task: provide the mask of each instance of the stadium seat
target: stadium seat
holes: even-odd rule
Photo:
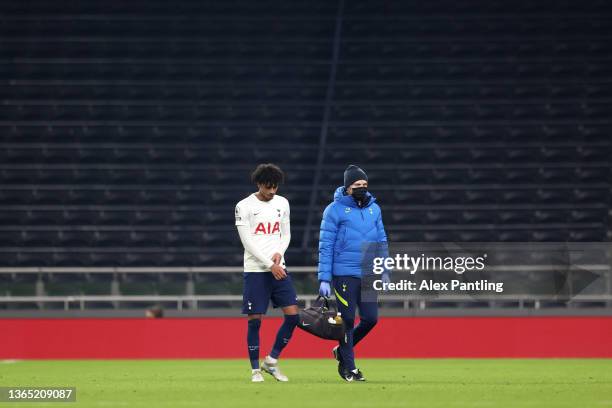
[[[223,20],[208,20],[207,7],[222,7],[213,2],[198,2],[192,13],[159,1],[150,11],[152,18],[125,23],[125,12],[137,13],[138,4],[116,4],[100,18],[70,18],[72,6],[61,0],[52,11],[42,3],[5,2],[6,16],[0,29],[10,41],[3,44],[2,55],[13,63],[0,66],[0,75],[10,86],[3,87],[0,162],[0,246],[12,249],[0,254],[4,266],[241,266],[242,253],[231,214],[236,202],[254,190],[248,175],[258,162],[276,162],[288,175],[280,191],[292,205],[292,264],[316,264],[320,218],[349,163],[359,164],[369,172],[371,189],[381,207],[391,241],[485,240],[495,241],[604,240],[609,238],[610,174],[610,67],[602,58],[608,51],[609,26],[601,22],[588,4],[562,4],[553,12],[548,1],[521,0],[509,11],[504,2],[476,2],[488,12],[461,23],[473,10],[460,3],[345,2],[339,55],[327,127],[323,127],[335,26],[336,2],[312,4],[298,13],[283,5],[283,16],[273,26],[259,24],[255,18],[238,19],[229,32]],[[319,147],[324,152],[319,180],[315,180]],[[67,32],[96,42],[66,41]],[[31,13],[29,25],[10,16]],[[171,16],[190,16],[177,26]],[[157,41],[171,31],[173,41]],[[328,130],[321,146],[321,128]],[[304,230],[312,233],[301,242]]]

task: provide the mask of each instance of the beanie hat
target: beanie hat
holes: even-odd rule
[[[347,188],[356,181],[361,180],[368,180],[367,175],[364,170],[355,165],[349,165],[344,172],[344,187]]]

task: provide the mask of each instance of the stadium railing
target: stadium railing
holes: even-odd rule
[[[612,276],[610,265],[589,265],[589,270],[599,273],[603,278],[601,286],[605,293],[580,293],[570,297],[547,294],[483,294],[472,297],[461,295],[439,293],[434,295],[383,292],[379,293],[379,302],[384,310],[392,310],[392,314],[413,313],[430,309],[469,309],[477,313],[479,310],[486,313],[496,310],[513,310],[525,312],[532,312],[555,308],[559,310],[580,309],[590,310],[597,309],[612,311]],[[109,311],[125,308],[139,310],[152,304],[161,304],[170,309],[179,311],[213,309],[230,309],[238,307],[242,299],[241,295],[225,293],[207,294],[148,294],[130,295],[109,293],[100,295],[82,294],[51,296],[38,293],[29,296],[13,295],[0,296],[0,310],[9,313],[14,306],[22,310],[20,306],[29,305],[38,310],[50,309],[57,311],[59,305],[64,311],[73,310],[87,311],[93,303],[106,305]],[[241,267],[91,267],[25,267],[19,268],[1,267],[0,275],[35,274],[39,279],[46,274],[113,274],[115,280],[121,274],[219,274],[231,275],[243,273]],[[308,308],[317,297],[316,292],[298,294],[300,306]],[[545,268],[532,265],[527,266],[515,265],[509,270],[521,271],[542,272]],[[316,275],[316,267],[292,267],[291,273]]]

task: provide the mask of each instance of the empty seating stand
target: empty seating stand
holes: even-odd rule
[[[374,2],[345,0],[339,20],[340,1],[300,2],[234,0],[226,2],[203,0],[106,2],[38,1],[24,2],[8,0],[0,4],[0,81],[0,266],[241,266],[242,252],[233,223],[234,204],[253,190],[248,174],[260,162],[276,162],[288,173],[280,192],[291,201],[293,242],[287,257],[290,266],[316,263],[319,220],[348,163],[359,164],[369,172],[371,189],[380,202],[391,241],[609,241],[612,140],[611,6],[605,1],[520,0],[512,2],[398,1]],[[143,277],[119,280],[119,293],[184,293],[185,282]],[[44,286],[51,294],[98,293],[98,280],[86,276],[73,287],[60,275],[49,277]],[[35,282],[14,280],[8,293],[35,293]],[[327,130],[320,178],[315,178],[322,129]],[[207,293],[206,278],[195,277],[195,293]],[[224,285],[234,294],[236,282],[229,280]],[[334,40],[338,40],[338,59],[333,58]]]

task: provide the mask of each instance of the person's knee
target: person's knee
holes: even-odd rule
[[[343,319],[345,326],[348,329],[352,329],[354,326],[354,319],[344,318],[346,319]]]
[[[364,306],[360,311],[360,323],[367,327],[372,328],[377,324],[378,320],[378,312],[375,305],[374,307],[364,305]]]
[[[361,324],[370,329],[371,329],[376,325],[378,321],[377,317],[369,317],[367,318],[363,318],[360,323]]]
[[[283,313],[286,315],[297,315],[299,312],[298,306],[296,305],[292,305],[282,308]]]

